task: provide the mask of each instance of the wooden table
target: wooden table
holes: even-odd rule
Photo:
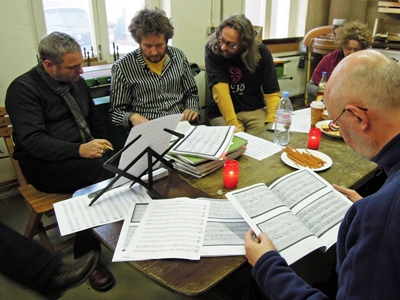
[[[210,290],[217,284],[247,263],[246,257],[239,256],[235,257],[208,257],[202,258],[198,261],[179,260],[175,259],[141,261],[127,263],[136,268],[152,280],[164,287],[179,294],[192,297],[198,296]],[[364,160],[354,153],[343,140],[333,138],[323,135],[320,146],[318,150],[330,156],[333,161],[332,168],[318,173],[329,182],[353,188],[357,188],[372,178],[378,169],[375,163]],[[222,168],[201,179],[172,173],[167,177],[155,182],[155,188],[164,198],[185,197],[195,198],[200,197],[225,198],[225,193],[229,191],[223,187],[222,178]],[[293,169],[283,163],[280,158],[281,152],[266,159],[259,161],[249,157],[243,156],[238,159],[240,166],[240,176],[238,189],[252,184],[262,182],[268,185],[280,177],[293,171]],[[98,238],[111,250],[115,249],[123,222],[112,223],[93,229]],[[291,133],[291,143],[297,148],[307,148],[307,134],[297,133]],[[261,129],[252,131],[251,133],[267,140],[272,140],[273,133]]]

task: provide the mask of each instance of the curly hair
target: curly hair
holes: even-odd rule
[[[222,52],[220,43],[218,39],[223,29],[228,26],[238,31],[239,35],[239,41],[240,47],[245,49],[241,54],[241,59],[245,65],[248,70],[252,73],[254,73],[259,61],[261,56],[258,50],[259,42],[255,40],[255,34],[253,26],[251,22],[242,14],[235,14],[230,16],[226,19],[222,21],[214,33],[210,37],[209,47],[215,54],[220,55]]]
[[[363,50],[369,48],[372,42],[372,36],[371,32],[368,28],[367,25],[358,20],[350,22],[346,22],[344,26],[338,30],[338,33],[336,39],[336,44],[340,47],[345,46],[350,40],[354,40],[358,41],[361,45]]]
[[[38,49],[39,54],[41,61],[49,60],[55,64],[59,64],[63,63],[64,59],[64,55],[67,53],[76,52],[81,52],[81,48],[78,42],[74,38],[69,35],[65,33],[55,31],[47,35],[39,42]]]
[[[174,32],[174,28],[169,18],[166,17],[166,13],[162,10],[157,8],[153,9],[146,9],[138,11],[132,19],[130,24],[128,28],[134,40],[139,44],[142,38],[143,37],[152,34],[158,35],[163,34],[165,38],[166,42],[173,37]]]

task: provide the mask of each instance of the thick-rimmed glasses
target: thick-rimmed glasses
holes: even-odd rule
[[[346,110],[346,109],[345,107],[341,113],[340,113],[336,119],[332,121],[328,124],[329,128],[333,131],[338,131],[339,129],[339,128],[336,124],[337,121],[342,115]],[[361,110],[365,111],[365,112],[369,110],[366,108],[362,108],[364,107],[355,106]]]
[[[235,44],[235,45],[230,42],[225,42],[222,37],[223,36],[218,36],[217,39],[220,43],[224,44],[229,48],[233,50],[237,48],[239,45],[240,47],[240,42],[239,44]]]

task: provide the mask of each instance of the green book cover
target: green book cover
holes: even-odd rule
[[[227,154],[234,152],[241,148],[245,147],[247,144],[247,140],[244,139],[240,137],[233,135],[233,137],[230,145],[228,149]],[[193,156],[188,155],[174,154],[183,161],[188,163],[192,165],[197,165],[205,162],[209,160],[210,159]]]

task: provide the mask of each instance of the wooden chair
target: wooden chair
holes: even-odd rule
[[[74,237],[53,245],[50,240],[47,234],[47,230],[58,227],[57,222],[44,226],[42,220],[42,216],[52,217],[54,214],[53,204],[55,203],[72,197],[72,194],[60,194],[46,193],[36,190],[32,185],[28,183],[23,175],[18,162],[12,158],[14,151],[14,144],[12,138],[13,128],[5,107],[0,107],[0,137],[3,137],[19,184],[19,190],[25,200],[29,210],[29,220],[25,232],[25,236],[32,239],[37,234],[40,239],[42,244],[51,251],[56,252],[74,243]]]

